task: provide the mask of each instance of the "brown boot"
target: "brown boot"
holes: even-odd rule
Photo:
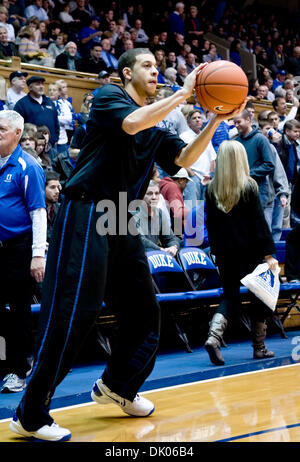
[[[225,365],[224,357],[223,359],[220,349],[223,341],[223,335],[225,330],[227,326],[227,321],[225,317],[220,313],[216,313],[213,317],[209,325],[210,326],[209,331],[208,339],[205,343],[205,347],[209,355],[211,362],[216,365]]]
[[[274,357],[274,352],[272,351],[267,350],[267,347],[266,347],[264,342],[266,337],[266,323],[264,322],[255,322],[252,331],[253,339],[253,343],[252,345],[254,350],[253,353],[253,358],[255,359],[259,359],[270,358]]]

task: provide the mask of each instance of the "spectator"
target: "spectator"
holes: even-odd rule
[[[37,133],[36,136],[36,146],[35,150],[42,167],[45,171],[52,170],[52,166],[50,157],[49,156],[46,152],[46,142],[45,138],[41,133]]]
[[[27,85],[29,90],[28,94],[17,102],[15,106],[14,110],[23,116],[24,121],[37,125],[47,125],[50,131],[50,142],[53,146],[57,143],[59,134],[59,123],[56,108],[52,101],[44,94],[45,88],[44,83],[46,78],[39,76],[32,76],[27,81]]]
[[[19,56],[18,48],[17,47],[13,42],[9,42],[8,39],[7,29],[3,26],[0,26],[0,59],[4,59],[9,58],[13,56]]]
[[[295,76],[300,76],[300,46],[296,46],[293,50],[293,55],[287,58],[285,67],[287,71]]]
[[[75,21],[74,20],[73,16],[70,13],[70,8],[71,10],[69,3],[65,3],[67,4],[63,5],[63,10],[59,13],[58,18],[63,24],[65,24],[69,25],[74,22],[79,22],[81,21],[78,19]]]
[[[183,193],[188,181],[191,181],[188,174],[187,170],[185,168],[181,168],[173,177],[166,177],[160,180],[160,191],[170,209],[170,214],[172,225],[172,229],[174,233],[177,237],[182,238],[183,236],[185,221],[188,214],[190,210],[185,206],[183,197]]]
[[[134,28],[137,33],[136,43],[140,45],[140,46],[144,46],[148,43],[149,39],[148,35],[146,33],[142,27],[142,22],[140,19],[136,19],[135,22]]]
[[[228,324],[236,312],[240,304],[240,280],[255,269],[258,264],[265,260],[271,270],[276,270],[278,263],[272,256],[276,251],[275,245],[264,217],[260,202],[256,183],[250,176],[247,155],[243,146],[236,141],[229,140],[222,143],[219,149],[216,164],[216,170],[214,178],[208,187],[206,198],[207,225],[208,237],[212,254],[215,255],[223,291],[222,299],[210,323],[208,338],[205,343],[205,347],[210,357],[211,362],[216,365],[224,365],[224,359],[220,350],[224,333]],[[249,292],[252,302],[251,311],[253,347],[253,359],[271,358],[275,355],[272,351],[268,351],[265,345],[266,329],[265,319],[267,315],[267,307],[256,297]]]
[[[96,43],[91,46],[89,53],[89,56],[86,57],[82,59],[79,65],[79,69],[83,72],[89,73],[98,74],[102,71],[107,71],[107,66],[105,62],[101,57],[101,53],[102,49],[101,45]]]
[[[128,30],[132,29],[134,27],[135,15],[134,10],[134,6],[133,4],[129,4],[127,7],[127,11],[123,13],[123,18],[125,21],[125,28]]]
[[[33,16],[35,16],[41,21],[49,21],[49,18],[46,12],[42,6],[42,0],[34,0],[32,5],[30,5],[24,10],[24,14],[27,19],[29,19]]]
[[[238,65],[239,66],[241,66],[241,57],[240,53],[241,45],[241,41],[238,39],[236,39],[232,41],[230,45],[230,61]]]
[[[170,32],[173,37],[177,33],[182,35],[183,37],[185,34],[185,25],[183,17],[185,7],[184,3],[180,2],[177,2],[175,6],[175,10],[170,14],[169,19]]]
[[[77,29],[80,30],[84,27],[85,27],[89,26],[90,22],[91,16],[85,9],[85,0],[76,0],[76,8],[71,12],[72,16],[77,23]]]
[[[40,49],[39,45],[36,42],[33,28],[29,26],[25,26],[19,34],[19,36],[21,39],[19,46],[19,54],[23,61],[38,65],[43,66],[53,67],[53,60],[50,56],[45,49]]]
[[[59,86],[54,83],[50,83],[48,89],[48,93],[49,97],[55,105],[58,117],[60,129],[59,133],[59,137],[56,146],[58,154],[67,150],[68,142],[68,137],[66,127],[71,125],[73,120],[72,115],[68,101],[64,100],[60,97],[60,93]]]
[[[8,10],[4,6],[0,5],[0,26],[5,28],[7,31],[7,38],[8,42],[15,42],[15,34],[14,27],[10,24],[7,23],[8,17]]]
[[[174,234],[171,228],[169,218],[158,206],[160,194],[160,188],[158,183],[152,180],[151,180],[148,187],[139,210],[134,216],[137,222],[137,227],[141,235],[141,238],[146,251],[157,250],[162,250],[167,252],[175,257],[180,247],[180,241]]]
[[[77,115],[74,110],[72,102],[72,98],[68,94],[68,86],[66,81],[62,79],[60,79],[54,82],[59,86],[60,97],[61,99],[68,103],[70,111],[71,111],[72,115],[72,121],[69,125],[68,122],[65,126],[66,132],[67,130],[68,139],[68,143],[70,143],[70,140],[74,132],[75,126],[75,122],[77,119]]]
[[[2,311],[9,302],[10,309],[7,328],[7,359],[9,366],[9,372],[4,379],[4,383],[1,392],[6,393],[21,392],[26,386],[26,377],[30,372],[31,366],[28,360],[33,354],[34,344],[31,323],[31,303],[33,292],[34,280],[39,283],[43,281],[45,266],[46,227],[45,196],[44,190],[45,180],[43,170],[31,156],[23,151],[18,144],[23,130],[24,122],[22,117],[14,111],[1,111],[0,116],[1,135],[0,148],[1,193],[0,224],[0,239],[2,243],[0,250],[0,261],[1,287],[0,302]]]
[[[188,41],[190,41],[192,37],[196,37],[198,38],[202,36],[204,32],[203,27],[199,20],[198,14],[199,12],[197,6],[193,5],[192,4],[189,8],[189,13],[185,21],[185,36]]]
[[[286,76],[286,71],[284,70],[279,70],[276,75],[276,77],[273,81],[273,92],[274,90],[274,93],[278,86],[282,86],[285,80]]]
[[[58,55],[55,60],[55,68],[66,69],[75,71],[79,71],[80,67],[80,61],[78,57],[77,56],[77,47],[76,43],[72,42],[68,42],[65,47],[65,48],[64,52]]]
[[[55,41],[50,43],[48,50],[49,55],[53,58],[54,62],[57,57],[57,56],[65,51],[65,46],[67,38],[67,35],[63,33],[59,33],[61,34],[58,34]]]
[[[265,210],[268,204],[269,198],[269,187],[268,176],[273,174],[275,166],[275,160],[268,140],[259,132],[258,128],[253,128],[251,122],[251,116],[246,109],[242,113],[234,118],[234,122],[239,134],[236,140],[240,142],[244,147],[246,151],[250,170],[250,176],[258,183],[259,196],[263,210]]]
[[[208,54],[203,55],[203,62],[207,62],[208,63],[220,60],[222,59],[220,55],[218,55],[216,45],[212,43],[210,43],[209,50]]]
[[[114,55],[112,53],[111,43],[110,39],[106,38],[103,38],[101,44],[102,46],[101,57],[104,61],[107,67],[107,70],[112,72],[117,70],[118,68],[118,61]]]
[[[179,63],[177,67],[177,75],[176,80],[178,84],[178,85],[182,87],[184,83],[185,79],[186,78],[188,74],[186,65],[183,63]]]
[[[99,87],[92,91],[92,93],[93,97],[95,97],[99,89],[100,88],[105,85],[109,83],[110,83],[110,74],[106,71],[104,70],[100,72],[97,77],[98,86]],[[92,99],[92,98],[90,98],[90,104]]]
[[[286,101],[284,97],[276,97],[272,104],[275,112],[278,114],[280,121],[278,125],[278,130],[282,132],[284,126],[287,121],[296,118],[297,112],[298,112],[299,102],[296,98],[294,101],[294,105],[293,106],[287,114],[287,106]]]
[[[279,241],[281,237],[282,232],[284,211],[288,204],[288,199],[290,192],[287,177],[283,166],[279,156],[275,147],[272,143],[277,144],[281,139],[281,135],[273,130],[271,123],[267,120],[259,123],[260,130],[263,135],[266,136],[271,144],[271,146],[275,160],[275,166],[273,174],[269,176],[269,184],[270,188],[269,200],[269,204],[265,212],[265,216],[271,232],[274,241]]]
[[[185,62],[188,75],[194,68],[195,70],[196,64],[196,57],[194,53],[190,52],[189,52],[186,57],[186,62]]]
[[[193,165],[192,164],[188,171],[192,181],[196,187],[196,199],[200,200],[204,199],[206,187],[211,179],[211,175],[215,168],[216,151],[213,147],[211,140],[202,154]],[[187,114],[187,121],[189,129],[179,135],[184,142],[188,143],[194,139],[201,131],[203,127],[203,119],[201,113],[195,109]],[[191,183],[190,181],[185,188],[185,194]],[[188,200],[186,194],[184,199]]]
[[[275,49],[270,58],[270,68],[274,74],[274,75],[278,74],[279,71],[284,70],[285,64],[285,58],[283,50],[283,44],[280,43],[276,45]]]
[[[177,59],[176,55],[174,51],[169,51],[166,58],[166,67],[169,68],[169,67],[173,68],[177,68]]]
[[[99,46],[101,42],[101,38],[103,31],[99,29],[100,24],[101,20],[98,16],[94,16],[90,18],[90,24],[85,27],[79,32],[80,48],[82,51],[83,56],[88,56],[91,48],[95,44]]]
[[[167,68],[166,68],[164,76],[165,83],[170,86],[172,91],[175,92],[181,88],[182,88],[177,82],[177,71],[175,68],[169,67]]]
[[[6,97],[6,109],[11,110],[13,110],[15,105],[19,100],[25,96],[27,94],[23,91],[26,85],[26,78],[29,74],[27,72],[15,71],[16,72],[12,72],[9,76],[11,87],[8,89]]]
[[[36,154],[37,139],[35,134],[31,131],[26,131],[24,130],[22,135],[20,139],[20,145],[25,152],[32,155],[38,162],[41,166],[41,162],[39,162],[37,152]]]
[[[274,144],[275,148],[276,148],[286,173],[290,189],[289,193],[292,194],[297,175],[299,161],[298,148],[298,141],[300,138],[300,122],[294,119],[286,122],[283,131],[283,135],[280,141]],[[284,227],[294,226],[300,223],[299,219],[290,207],[288,207],[284,216]]]
[[[47,126],[43,125],[38,127],[37,128],[37,132],[36,134],[37,136],[41,134],[44,138],[45,140],[45,152],[50,159],[51,163],[51,165],[53,160],[57,155],[57,150],[53,147],[52,146],[50,142],[50,132]]]
[[[182,133],[188,129],[188,126],[186,120],[181,111],[180,106],[178,107],[169,112],[169,113],[157,126],[179,136]],[[158,92],[156,97],[156,101],[158,101],[174,94],[173,90],[169,88],[161,88]]]
[[[57,173],[52,171],[46,172],[45,196],[47,215],[47,251],[52,235],[53,228],[54,222],[56,217],[60,206],[59,199],[61,189],[60,178]]]
[[[268,121],[272,124],[272,128],[276,129],[275,130],[275,131],[279,131],[278,127],[280,122],[279,114],[277,112],[273,111],[271,111],[268,115]]]
[[[265,85],[259,85],[258,89],[257,90],[256,99],[261,100],[267,100],[268,91],[268,87]]]

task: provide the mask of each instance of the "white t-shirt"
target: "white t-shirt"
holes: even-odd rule
[[[211,142],[210,141],[207,147],[198,159],[190,168],[202,179],[205,175],[209,175],[211,167],[211,162],[216,159],[216,153]],[[189,128],[188,130],[180,134],[180,138],[185,142],[188,143],[195,139],[197,136],[195,132]]]
[[[15,92],[13,88],[9,88],[7,92],[5,104],[5,108],[8,110],[13,110],[16,103],[22,98],[26,96],[26,93],[24,92],[19,93]]]

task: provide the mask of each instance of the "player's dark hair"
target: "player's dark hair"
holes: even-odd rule
[[[118,72],[120,77],[123,84],[125,83],[125,79],[123,73],[123,68],[128,67],[132,70],[136,61],[136,57],[141,54],[152,54],[152,53],[149,49],[145,48],[135,48],[127,51],[123,53],[120,57],[118,61]]]

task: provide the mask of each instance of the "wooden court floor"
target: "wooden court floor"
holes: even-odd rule
[[[92,403],[51,411],[56,422],[72,431],[72,442],[215,442],[300,442],[300,363],[292,365],[246,373],[167,388],[144,393],[147,397],[155,402],[156,409],[152,416],[145,418],[134,418],[125,416],[118,407],[112,404],[102,405]],[[16,442],[25,441],[9,431],[9,420],[0,421],[1,442]]]

